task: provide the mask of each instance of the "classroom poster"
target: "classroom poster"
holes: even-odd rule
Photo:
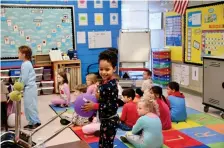
[[[77,34],[77,43],[80,44],[85,44],[86,42],[86,32],[84,31],[78,31]]]
[[[110,8],[118,8],[118,0],[110,0]]]
[[[87,8],[87,0],[77,0],[78,6],[78,8]]]
[[[186,18],[185,27],[186,25],[185,34],[185,55],[184,59],[186,63],[197,64],[203,64],[203,57],[206,56],[223,56],[224,54],[224,41],[223,43],[224,37],[224,3],[219,3],[221,4],[216,4],[212,5],[192,8],[188,8],[186,12]]]
[[[118,13],[110,13],[110,25],[118,25]]]
[[[94,14],[95,22],[94,20],[95,24],[96,25],[103,25],[104,24],[103,21],[103,13],[96,13]]]
[[[1,44],[2,57],[16,57],[18,54],[17,48],[22,45],[26,45],[30,46],[33,52],[33,55],[37,54],[37,52],[42,52],[40,53],[45,54],[49,52],[49,50],[56,47],[56,42],[57,42],[64,38],[68,35],[72,38],[66,40],[66,44],[61,45],[59,49],[63,52],[67,52],[68,49],[73,49],[73,34],[74,26],[71,20],[73,16],[71,12],[72,7],[65,7],[62,9],[59,7],[44,7],[36,6],[28,7],[30,6],[12,7],[6,7],[5,8],[3,4],[2,7],[4,11],[4,19],[1,18],[1,34],[3,38]]]
[[[94,0],[94,8],[103,8],[103,0]]]
[[[181,16],[167,16],[166,19],[166,46],[182,46],[182,25]]]
[[[79,21],[79,26],[87,26],[88,24],[88,14],[86,13],[79,13],[78,15],[79,19],[78,17]]]

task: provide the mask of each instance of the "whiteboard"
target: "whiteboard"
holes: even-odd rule
[[[112,47],[111,31],[104,31],[100,32],[88,32],[88,45],[90,49],[93,48],[103,48]]]
[[[150,47],[150,32],[120,32],[119,39],[119,58],[120,62],[148,62],[151,48]]]
[[[159,13],[150,13],[149,16],[149,27],[151,30],[154,29],[162,29],[162,13],[161,12]]]

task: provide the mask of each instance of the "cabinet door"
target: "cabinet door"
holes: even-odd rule
[[[224,61],[213,60],[209,59],[205,59],[204,62],[204,75],[203,84],[204,82],[203,88],[204,86],[203,93],[203,102],[220,108],[224,108],[224,90],[223,86],[224,80]]]

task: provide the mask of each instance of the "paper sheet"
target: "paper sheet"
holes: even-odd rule
[[[192,25],[201,25],[201,13],[195,13],[193,14],[192,15]]]
[[[111,31],[103,31],[101,32],[88,32],[88,40],[89,48],[103,48],[112,47]]]
[[[94,0],[94,8],[103,8],[103,0]]]
[[[110,25],[118,25],[118,13],[110,13]]]
[[[85,44],[86,42],[86,34],[83,30],[83,32],[77,32],[77,43],[80,44]]]
[[[185,65],[181,65],[181,80],[180,84],[185,85],[183,86],[188,86],[189,84],[189,66]]]
[[[199,79],[199,68],[197,67],[192,67],[192,80],[198,81]]]
[[[87,26],[88,24],[88,17],[87,13],[80,13],[78,14],[79,20],[79,26]]]

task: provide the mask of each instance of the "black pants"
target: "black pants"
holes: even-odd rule
[[[117,115],[116,117],[109,119],[102,119],[101,122],[100,131],[99,148],[113,148],[113,144],[114,140],[116,134],[119,121],[119,117]]]

